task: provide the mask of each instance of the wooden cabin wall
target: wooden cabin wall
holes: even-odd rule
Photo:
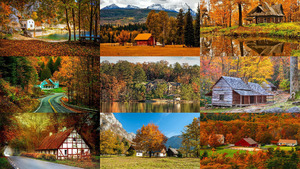
[[[233,94],[231,93],[233,93],[232,89],[227,83],[224,79],[220,79],[219,81],[214,87],[212,91],[212,105],[217,106],[232,106]],[[220,100],[220,95],[224,94],[224,100]]]

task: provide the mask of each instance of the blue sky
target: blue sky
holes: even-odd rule
[[[200,65],[200,57],[100,57],[100,62],[102,62],[106,60],[110,62],[111,63],[116,63],[120,60],[127,60],[128,62],[135,63],[140,62],[138,63],[151,62],[158,62],[161,60],[165,60],[169,62],[169,64],[173,64],[177,62],[181,64],[183,63],[187,63],[190,65]]]
[[[186,125],[187,125],[193,122],[194,117],[198,117],[201,115],[198,113],[114,113],[115,117],[119,120],[125,130],[129,133],[133,132],[134,133],[144,125],[142,124],[146,125],[150,123],[154,123],[154,124],[159,126],[159,130],[165,135],[168,137],[171,137],[176,135],[180,135]]]

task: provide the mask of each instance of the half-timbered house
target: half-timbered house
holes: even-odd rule
[[[39,153],[51,154],[56,155],[56,159],[73,159],[86,158],[90,157],[91,151],[90,152],[90,147],[91,147],[85,138],[81,135],[75,130],[75,129],[71,128],[70,129],[53,134],[51,133],[46,137],[42,140],[41,144],[37,150],[36,148],[36,152]]]
[[[267,101],[273,98],[273,94],[271,94],[267,92],[258,84],[249,82],[248,84],[244,82],[241,78],[223,76],[212,86],[212,91],[206,94],[206,96],[211,96],[212,98],[212,106],[247,106],[252,104],[267,103]]]

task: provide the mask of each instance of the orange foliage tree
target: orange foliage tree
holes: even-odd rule
[[[164,144],[167,140],[167,137],[159,131],[158,126],[157,126],[154,124],[151,123],[146,126],[143,125],[143,127],[141,129],[137,130],[137,133],[135,138],[133,141],[138,145],[136,145],[137,147],[149,152],[150,158],[151,158],[153,150],[154,151],[159,151],[163,149],[165,147]]]

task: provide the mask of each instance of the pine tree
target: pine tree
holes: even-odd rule
[[[51,72],[51,76],[54,72],[54,64],[52,59],[51,57],[47,64],[47,66],[50,70]]]
[[[195,45],[194,41],[195,42],[194,34],[193,19],[190,11],[191,11],[190,7],[188,11],[185,15],[185,27],[184,31],[185,45],[189,47],[193,47]]]
[[[41,81],[47,79],[51,77],[51,70],[47,67],[49,66],[44,66],[46,67],[42,70],[40,79]]]
[[[200,47],[200,5],[198,5],[197,10],[196,20],[195,27],[195,45],[196,47]]]
[[[59,69],[61,65],[61,59],[62,58],[58,57],[55,62],[54,65],[54,72],[59,70]]]
[[[180,9],[180,10],[177,16],[177,43],[179,44],[183,44],[184,42],[184,20],[183,9]]]

